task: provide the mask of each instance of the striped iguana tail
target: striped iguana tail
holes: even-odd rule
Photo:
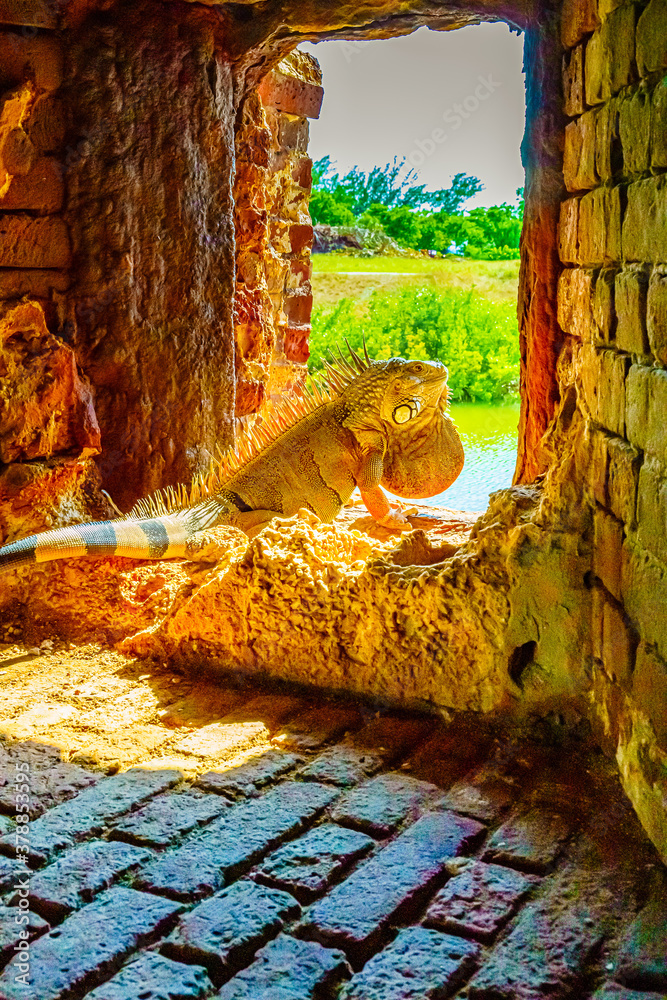
[[[187,517],[172,514],[150,518],[110,520],[69,526],[46,531],[0,547],[0,571],[24,565],[77,557],[121,556],[138,559],[159,559],[185,557],[188,538],[192,535],[192,528]]]

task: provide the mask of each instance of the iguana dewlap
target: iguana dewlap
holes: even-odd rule
[[[447,369],[438,362],[408,361],[401,358],[379,361],[364,360],[352,350],[350,359],[327,365],[326,388],[316,384],[312,392],[293,402],[284,400],[258,430],[253,430],[236,451],[227,454],[208,475],[188,489],[180,487],[140,501],[126,518],[66,527],[37,534],[0,548],[0,568],[73,557],[111,555],[145,559],[196,558],[198,533],[217,525],[234,525],[253,535],[274,516],[291,516],[304,507],[327,523],[333,520],[358,486],[368,511],[378,523],[403,531],[411,526],[400,510],[392,508],[381,486],[404,498],[430,497],[447,489],[460,473],[464,459],[463,448],[453,423],[447,416]]]

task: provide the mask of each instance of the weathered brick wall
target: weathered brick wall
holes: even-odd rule
[[[565,3],[562,23],[564,104],[569,120],[565,130],[563,177],[570,196],[563,202],[560,223],[560,255],[565,268],[560,278],[558,295],[559,323],[569,336],[579,406],[586,420],[585,446],[580,466],[585,492],[594,504],[593,702],[605,733],[618,757],[626,789],[654,838],[667,838],[664,773],[667,750],[667,370],[667,109],[667,4],[662,0],[643,3],[586,0],[584,4]]]
[[[303,379],[308,353],[312,296],[310,287],[312,230],[308,208],[312,162],[307,154],[309,117],[318,117],[323,95],[319,66],[314,58],[295,51],[283,60],[245,100],[236,139],[235,211],[237,246],[237,282],[235,296],[235,327],[237,362],[236,416],[241,418],[258,412],[266,397],[279,397]]]

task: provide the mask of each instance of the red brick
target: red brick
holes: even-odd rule
[[[376,845],[372,839],[359,831],[350,830],[332,823],[327,823],[316,827],[300,838],[281,847],[257,867],[253,877],[264,884],[288,891],[302,902],[306,903],[323,894],[336,879],[354,863],[370,851]]]
[[[559,855],[571,831],[571,822],[561,814],[545,809],[534,809],[526,813],[512,817],[493,834],[483,855],[484,860],[502,863],[526,871],[539,874],[544,873]]]
[[[0,218],[0,267],[17,268],[46,268],[65,269],[70,265],[71,253],[69,233],[66,223],[60,218],[53,216],[39,218],[18,214],[7,214]]]
[[[308,293],[285,296],[283,300],[283,309],[288,318],[290,325],[297,325],[307,324],[310,322],[313,300],[312,294]]]
[[[301,187],[305,189],[310,190],[312,186],[312,159],[304,156],[298,159],[292,170],[292,179]]]
[[[259,951],[253,964],[229,981],[218,993],[218,1000],[257,1000],[284,995],[291,1000],[317,1000],[334,996],[337,984],[350,973],[343,953],[338,950],[324,948],[315,942],[299,940],[283,934]]]
[[[86,996],[86,1000],[159,1000],[191,1000],[210,995],[211,984],[204,968],[196,965],[184,965],[170,960],[152,952],[146,952],[125,966],[111,979]]]
[[[61,165],[51,157],[40,157],[27,174],[13,176],[7,191],[0,199],[0,210],[32,210],[45,214],[57,212],[62,208],[64,199],[64,185]]]
[[[310,118],[319,118],[324,92],[322,86],[295,79],[275,70],[263,77],[258,89],[258,93],[264,105],[289,114]]]
[[[477,967],[480,949],[473,943],[424,927],[411,927],[400,931],[395,939],[380,953],[371,958],[364,967],[342,990],[339,1000],[435,1000],[452,995]]]
[[[297,363],[304,363],[308,360],[310,353],[310,349],[309,345],[311,329],[310,325],[296,326],[289,325],[285,332],[283,348],[287,360]]]
[[[82,995],[107,978],[132,951],[156,938],[169,929],[180,907],[171,901],[118,886],[105,892],[92,903],[68,918],[58,927],[34,941],[30,947],[29,975],[33,994],[41,1000],[63,1000],[67,997]],[[25,987],[16,979],[19,960],[15,959],[0,975],[0,997],[4,1000],[25,1000]]]
[[[484,943],[490,943],[501,928],[517,910],[520,904],[535,886],[537,880],[532,876],[523,875],[502,866],[472,860],[461,873],[450,879],[434,898],[428,909],[424,920],[424,924],[452,933],[474,938]]]
[[[191,837],[180,847],[143,869],[136,882],[140,887],[178,899],[195,900],[213,892],[247,871],[265,854],[276,847],[281,841],[300,832],[305,826],[323,812],[335,796],[335,791],[320,784],[285,782],[260,797],[233,807],[199,834]]]
[[[312,246],[313,236],[313,229],[312,225],[304,224],[292,224],[289,229],[289,240],[292,253],[299,253],[303,250]]]
[[[74,910],[78,909],[100,892],[108,887],[122,875],[145,862],[152,853],[147,849],[123,844],[104,841],[94,841],[71,850],[53,864],[30,877],[30,892],[31,904],[37,912],[52,922],[58,922]]]
[[[217,895],[201,903],[181,918],[177,926],[161,947],[161,953],[177,961],[198,964],[207,969],[215,984],[219,985],[249,962],[254,953],[282,930],[286,921],[300,915],[300,907],[293,897],[284,892],[258,885],[250,881],[240,881]]]
[[[355,962],[362,961],[377,948],[390,921],[402,919],[419,905],[433,885],[442,877],[449,860],[472,846],[484,830],[481,824],[445,811],[425,815],[371,859],[361,865],[341,884],[312,906],[301,925],[303,933],[328,943],[342,946]]]

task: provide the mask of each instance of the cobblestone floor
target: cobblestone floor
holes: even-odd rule
[[[0,748],[0,999],[178,1000],[218,997],[228,1000],[379,1000],[468,997],[472,1000],[650,1000],[667,996],[667,877],[620,790],[613,766],[592,745],[555,724],[531,733],[503,733],[488,722],[461,716],[450,720],[369,710],[367,706],[208,685],[204,711],[200,685],[175,696],[170,673],[140,674],[110,661],[108,719],[116,719],[112,705],[141,703],[137,690],[168,691],[147,722],[133,717],[126,734],[104,728],[104,703],[82,731],[70,715],[56,740],[44,720],[50,708],[45,696],[6,724]],[[14,817],[17,776],[32,787],[30,833],[17,839]],[[126,742],[134,727],[155,728],[146,746]],[[40,675],[44,685],[58,683],[58,661]],[[16,844],[27,844],[27,866],[17,857]],[[128,690],[111,684],[110,677],[130,678]]]

